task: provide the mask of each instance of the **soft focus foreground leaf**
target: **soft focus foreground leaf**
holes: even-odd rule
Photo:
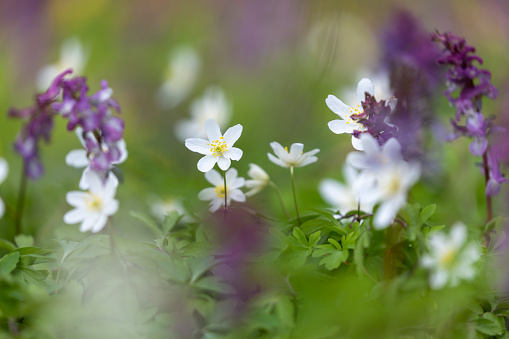
[[[3,277],[7,275],[15,269],[21,255],[17,252],[13,252],[6,255],[0,260],[0,277]]]
[[[482,333],[489,336],[495,336],[500,335],[504,332],[505,328],[503,318],[497,317],[493,314],[488,312],[483,314],[482,316],[475,321],[476,327],[477,330]]]

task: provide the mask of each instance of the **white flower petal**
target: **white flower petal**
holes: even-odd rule
[[[119,205],[118,201],[114,199],[110,201],[103,206],[102,211],[104,215],[109,216],[113,215],[118,211]]]
[[[92,172],[92,171],[88,165],[84,170],[80,179],[79,186],[80,189],[85,190],[89,189],[90,185],[89,181],[88,179]]]
[[[88,196],[88,193],[79,191],[71,191],[66,194],[66,201],[72,206],[78,207],[83,205],[85,200],[85,197]]]
[[[349,193],[345,186],[341,183],[333,179],[326,178],[322,180],[319,184],[319,192],[325,202],[330,205],[335,207],[335,208],[339,206],[340,197]]]
[[[227,182],[229,190],[230,189],[238,189],[244,186],[245,186],[246,182],[245,178],[239,177],[240,178],[236,178],[232,181],[229,181]]]
[[[231,164],[231,160],[223,156],[219,156],[217,159],[217,162],[220,169],[224,171],[228,169],[229,168]]]
[[[401,146],[398,141],[394,138],[390,138],[382,147],[382,152],[386,157],[392,161],[396,161],[401,159]]]
[[[218,210],[221,206],[224,206],[224,198],[218,198],[216,197],[215,199],[211,201],[209,210],[210,212],[214,212]]]
[[[312,157],[308,157],[304,160],[298,163],[299,164],[295,166],[297,167],[302,167],[315,162],[319,159],[315,156],[310,156]]]
[[[374,86],[372,82],[367,78],[362,78],[358,84],[357,89],[357,105],[361,105],[361,102],[365,101],[365,94],[366,92],[370,94],[372,97],[374,94]]]
[[[378,142],[371,134],[367,133],[361,133],[359,136],[360,141],[362,145],[363,149],[368,156],[372,156],[376,155],[380,153],[380,147]]]
[[[94,233],[96,233],[103,229],[106,224],[107,220],[107,216],[103,214],[100,214],[92,227],[91,231]]]
[[[280,166],[285,168],[289,168],[289,165],[280,159],[275,157],[275,156],[270,153],[267,153],[269,160],[274,163]]]
[[[351,116],[350,107],[345,104],[339,99],[333,95],[329,95],[326,99],[325,101],[327,105],[335,114],[339,115],[342,119],[348,118]]]
[[[124,139],[120,139],[116,144],[120,152],[120,157],[117,161],[111,162],[114,164],[118,164],[122,163],[126,160],[128,156],[128,152],[126,147],[126,143]]]
[[[275,155],[284,162],[288,163],[289,162],[291,161],[289,154],[285,148],[280,144],[277,142],[271,142],[270,145],[271,146],[273,150]]]
[[[363,151],[364,150],[363,145],[360,139],[352,135],[352,145],[354,148],[355,149],[359,151]]]
[[[203,139],[195,138],[189,138],[185,140],[185,145],[189,150],[205,155],[211,154],[211,147],[208,141]]]
[[[234,147],[231,148],[227,150],[229,151],[224,152],[223,155],[223,156],[232,160],[236,160],[236,161],[240,160],[243,154],[243,152],[241,149]]]
[[[7,176],[9,171],[9,167],[7,162],[4,158],[0,158],[0,184],[3,183]]]
[[[295,143],[291,145],[290,149],[289,156],[292,162],[294,162],[302,155],[304,146],[302,143]]]
[[[4,201],[0,198],[0,218],[2,218],[5,212],[5,205]]]
[[[222,136],[219,126],[215,120],[213,119],[208,119],[205,123],[205,129],[209,140],[211,141],[215,141],[221,138]]]
[[[87,215],[86,211],[84,209],[78,208],[70,211],[65,214],[63,218],[64,222],[68,224],[73,224],[81,222],[86,219]]]
[[[268,181],[269,179],[269,175],[259,166],[255,164],[251,163],[249,165],[248,175],[252,178],[258,180],[264,181]]]
[[[211,200],[217,197],[217,195],[215,191],[215,188],[211,187],[203,189],[199,192],[198,197],[200,200],[205,201]]]
[[[216,163],[218,158],[217,158],[210,154],[203,157],[198,161],[197,168],[202,172],[207,172],[211,170],[214,166]]]
[[[352,123],[349,123],[349,121],[341,120],[337,119],[337,120],[330,121],[328,124],[329,128],[333,133],[338,134],[349,133],[347,134],[353,133],[356,128],[356,125]]]
[[[89,160],[87,156],[87,152],[83,149],[77,149],[69,152],[66,156],[65,161],[67,165],[73,167],[80,168],[88,166],[89,162]]]
[[[439,289],[445,286],[447,282],[448,278],[449,275],[448,275],[447,271],[440,269],[430,275],[430,287],[433,289]]]
[[[213,169],[205,173],[205,176],[206,180],[214,186],[218,186],[223,184],[223,177],[217,170]]]
[[[238,171],[234,168],[230,168],[226,173],[226,179],[227,185],[229,185],[236,179],[238,175]]]
[[[227,144],[228,148],[232,147],[234,143],[238,140],[241,135],[243,127],[239,124],[235,125],[236,126],[231,127],[227,130],[223,136],[224,138],[224,142]]]
[[[244,202],[246,201],[246,197],[244,193],[240,190],[239,189],[235,189],[231,191],[230,190],[228,197],[235,201],[240,202]]]
[[[381,204],[375,215],[374,220],[374,228],[379,230],[387,228],[395,217],[401,206],[397,201],[390,200]]]
[[[92,229],[99,218],[100,214],[96,212],[91,212],[93,213],[88,213],[80,226],[80,230],[81,232],[85,232],[90,230]]]

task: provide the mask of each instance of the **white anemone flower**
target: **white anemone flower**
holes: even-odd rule
[[[105,226],[108,217],[116,213],[119,205],[115,197],[118,181],[115,176],[109,175],[104,183],[96,173],[89,173],[87,180],[90,185],[89,191],[85,192],[77,191],[72,191],[67,193],[66,198],[67,202],[75,208],[65,214],[63,219],[65,223],[70,224],[81,223],[80,227],[80,231],[85,232],[90,230],[94,233],[98,232]]]
[[[220,169],[224,171],[230,167],[232,160],[239,161],[243,154],[241,149],[232,146],[239,138],[243,129],[242,125],[238,124],[230,128],[222,135],[216,120],[210,119],[205,122],[205,130],[209,140],[207,140],[196,138],[189,138],[185,140],[185,146],[192,151],[205,155],[205,156],[198,161],[197,167],[202,172],[207,172],[211,170],[217,162]]]
[[[375,229],[383,229],[389,226],[401,208],[406,204],[407,194],[408,190],[416,183],[420,176],[420,166],[416,163],[408,163],[404,161],[389,164],[380,169],[376,174],[376,186],[367,194],[371,194],[381,203],[374,217],[373,222]]]
[[[89,188],[89,184],[87,180],[89,173],[93,172],[90,168],[90,162],[93,158],[94,154],[87,154],[87,151],[84,149],[77,149],[69,152],[66,156],[65,161],[67,165],[72,167],[79,168],[85,168],[81,177],[79,184],[80,189],[84,190]],[[124,162],[127,158],[128,154],[125,141],[122,139],[115,143],[120,151],[120,158],[112,163],[116,165]],[[83,127],[76,127],[76,133],[83,147],[85,147],[85,141],[83,137]],[[88,132],[88,136],[94,137],[92,132]]]
[[[215,86],[211,86],[206,89],[203,96],[193,101],[190,108],[191,115],[191,119],[182,120],[177,122],[175,128],[175,132],[178,139],[183,141],[187,138],[194,137],[201,138],[205,138],[206,135],[204,127],[206,120],[213,119],[217,122],[220,128],[224,128],[229,121],[231,116],[231,105],[228,101],[222,88]]]
[[[157,94],[158,101],[161,107],[170,109],[178,105],[182,100],[186,98],[196,83],[200,69],[200,59],[198,54],[194,48],[188,46],[184,46],[177,49],[171,53],[165,75],[164,83],[160,88]]]
[[[391,88],[390,83],[389,73],[386,71],[380,71],[375,72],[365,69],[361,69],[357,74],[356,78],[367,78],[371,80],[374,85],[374,94],[375,98],[392,98],[394,94]],[[356,102],[357,91],[352,88],[353,87],[349,87],[337,92],[341,92],[341,97],[345,99],[346,102]],[[396,103],[395,99],[390,100],[391,108],[394,109]]]
[[[84,50],[80,41],[77,37],[72,37],[64,41],[60,50],[60,60],[54,64],[44,66],[38,73],[36,83],[39,91],[44,91],[48,88],[55,77],[62,72],[69,68],[73,69],[73,76],[81,75],[84,69],[90,54]]]
[[[246,194],[247,197],[252,196],[258,193],[264,189],[267,185],[269,183],[270,179],[269,175],[259,166],[255,164],[251,163],[248,171],[248,175],[252,179],[246,180],[246,187],[251,189]]]
[[[209,183],[211,183],[214,187],[206,188],[199,192],[198,196],[200,200],[206,201],[210,200],[210,206],[209,211],[214,212],[218,210],[222,206],[224,206],[225,200],[225,196],[224,177],[217,171],[213,169],[205,173],[205,177]],[[244,202],[246,201],[246,195],[239,189],[245,185],[245,179],[241,177],[237,177],[238,173],[235,168],[231,168],[226,173],[226,194],[227,204],[230,205],[231,201]]]
[[[336,180],[328,178],[321,181],[319,185],[319,191],[324,201],[331,205],[333,209],[337,209],[343,215],[351,210],[357,210],[359,206],[361,210],[370,214],[376,202],[376,197],[369,193],[375,182],[373,177],[366,177],[352,167],[347,164],[345,164],[343,168],[343,173],[345,181],[344,184]]]
[[[295,143],[290,146],[290,151],[277,142],[272,142],[270,144],[276,156],[270,153],[268,155],[269,160],[278,165],[285,168],[296,167],[301,167],[313,163],[317,161],[317,157],[313,155],[319,152],[319,149],[315,149],[311,151],[304,153],[303,152],[304,145],[301,143]]]
[[[3,183],[7,176],[9,171],[9,167],[7,162],[4,158],[0,158],[0,184]],[[0,218],[2,218],[5,212],[5,205],[4,201],[0,198]]]
[[[425,255],[421,259],[421,265],[431,271],[429,279],[431,289],[439,289],[448,285],[452,287],[457,286],[461,280],[470,280],[474,277],[476,272],[474,266],[480,256],[480,250],[474,243],[466,244],[467,234],[466,226],[462,222],[457,222],[452,228],[448,236],[439,233],[430,238],[429,243],[430,253]]]
[[[377,173],[377,171],[385,166],[402,161],[401,146],[398,141],[394,138],[389,139],[384,145],[380,146],[377,140],[371,135],[367,133],[362,133],[359,138],[364,152],[351,152],[346,156],[347,163],[356,168],[364,171],[368,173]]]
[[[167,198],[163,199],[155,194],[149,198],[149,204],[152,214],[160,220],[163,221],[165,217],[169,215],[171,211],[172,212],[176,212],[180,215],[185,215],[185,209],[180,198]]]

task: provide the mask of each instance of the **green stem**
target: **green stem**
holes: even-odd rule
[[[15,231],[16,235],[21,234],[22,232],[22,219],[25,201],[26,190],[27,186],[27,177],[25,169],[25,167],[23,166],[18,193],[18,198],[15,219]]]
[[[281,206],[283,211],[288,219],[290,219],[290,216],[288,211],[285,206],[280,192],[278,187],[277,186],[274,182],[270,181],[269,184],[273,187],[277,194],[279,202]]]
[[[226,175],[226,171],[223,171],[224,185],[224,200],[225,198],[224,205],[224,212],[226,216],[227,210],[227,188]]]
[[[294,178],[294,171],[293,166],[290,166],[291,178],[293,194],[294,201],[296,212],[297,217],[299,226],[301,225],[301,222],[298,210],[295,187]]]

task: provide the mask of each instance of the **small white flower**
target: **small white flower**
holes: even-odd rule
[[[220,169],[224,171],[228,169],[231,164],[231,160],[239,161],[243,154],[242,150],[233,146],[234,144],[239,138],[242,132],[242,125],[238,124],[228,129],[223,136],[221,132],[216,120],[210,119],[205,122],[205,130],[209,140],[207,140],[196,138],[189,138],[185,140],[185,146],[192,151],[205,155],[204,157],[200,159],[197,165],[198,169],[202,172],[207,172],[211,170],[217,162]]]
[[[246,187],[251,189],[246,194],[247,197],[252,196],[258,193],[266,187],[270,180],[269,176],[262,168],[255,164],[251,163],[248,171],[248,175],[253,179],[246,180]]]
[[[40,70],[37,76],[37,87],[39,91],[44,91],[48,88],[55,77],[62,72],[69,68],[73,69],[73,76],[80,75],[82,72],[88,60],[88,53],[84,51],[79,39],[77,37],[73,37],[66,40],[62,45],[60,51],[60,59],[57,63],[45,66]]]
[[[319,187],[319,192],[324,200],[335,209],[338,209],[342,215],[353,210],[357,210],[360,204],[361,210],[366,212],[371,213],[376,201],[376,197],[368,193],[374,184],[374,178],[369,176],[364,176],[349,165],[345,164],[343,170],[345,184],[333,179],[325,179],[320,182]]]
[[[0,158],[0,184],[3,183],[7,176],[9,171],[8,163],[7,162],[4,158]],[[5,205],[4,201],[0,198],[0,218],[2,218],[5,212]]]
[[[304,153],[303,152],[304,145],[300,143],[295,143],[291,145],[289,153],[288,149],[277,142],[273,142],[270,144],[276,156],[270,153],[268,153],[269,160],[278,165],[285,168],[296,167],[301,167],[313,163],[317,161],[317,157],[313,155],[319,152],[319,149],[315,149],[311,151]]]
[[[200,98],[193,101],[190,108],[191,114],[191,119],[183,120],[177,122],[175,128],[175,132],[178,139],[183,140],[190,137],[205,138],[206,135],[204,127],[206,120],[213,119],[217,122],[220,128],[224,128],[228,122],[231,116],[231,104],[228,102],[223,90],[220,87],[212,86],[205,90],[204,95]]]
[[[205,177],[209,183],[211,183],[214,187],[206,188],[199,192],[198,198],[205,201],[210,200],[210,206],[209,211],[213,212],[217,210],[222,206],[224,206],[225,200],[225,196],[224,177],[217,171],[213,169],[205,173]],[[238,173],[235,168],[231,168],[226,173],[226,184],[227,204],[230,205],[231,200],[242,202],[246,202],[246,195],[239,189],[245,185],[245,179],[241,177],[237,177]]]
[[[378,142],[374,137],[367,133],[362,133],[359,138],[364,152],[350,152],[347,156],[346,161],[352,166],[360,170],[363,170],[370,173],[376,173],[378,170],[386,165],[402,161],[401,147],[398,141],[394,138],[389,139],[383,146],[380,146]]]
[[[185,99],[196,83],[200,68],[200,59],[195,49],[187,46],[185,47],[181,47],[174,51],[170,56],[164,82],[157,94],[159,104],[164,108],[172,108],[179,104],[184,99]]]
[[[88,174],[92,172],[90,168],[90,162],[93,158],[94,154],[87,154],[87,151],[84,149],[77,149],[69,152],[66,156],[65,161],[67,165],[72,167],[79,168],[85,168],[81,177],[79,184],[80,189],[84,190],[89,188],[89,183],[87,182]],[[118,141],[117,140],[116,145],[120,152],[120,158],[116,161],[111,162],[116,165],[124,162],[127,158],[128,154],[125,141],[122,139]],[[83,127],[76,127],[76,133],[83,147],[85,147],[85,141],[83,138]],[[95,138],[92,132],[88,132],[87,136]],[[107,146],[103,144],[103,148],[107,151]]]
[[[152,214],[162,221],[169,213],[174,211],[181,215],[185,214],[185,209],[180,199],[176,198],[161,199],[161,198],[155,195],[150,198],[149,203],[151,210]]]
[[[66,196],[67,202],[75,208],[65,214],[63,219],[66,224],[73,224],[81,222],[80,231],[85,232],[90,230],[94,233],[98,232],[105,226],[108,217],[116,213],[118,209],[118,201],[114,199],[118,182],[115,176],[109,175],[105,183],[94,173],[89,173],[87,180],[90,184],[90,188],[88,192],[74,191],[68,192]]]
[[[465,245],[467,234],[466,226],[462,223],[458,222],[452,227],[448,237],[441,233],[435,235],[429,241],[430,249],[430,253],[423,256],[421,260],[422,266],[431,270],[430,279],[430,286],[434,289],[439,289],[448,285],[452,287],[457,286],[461,280],[471,280],[475,275],[474,263],[480,258],[480,252],[478,246],[472,243]]]

